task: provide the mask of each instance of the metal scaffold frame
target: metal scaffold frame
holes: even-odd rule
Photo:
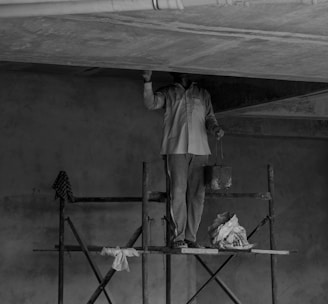
[[[170,246],[170,198],[168,186],[165,192],[155,192],[150,190],[150,163],[143,161],[142,172],[142,197],[75,197],[72,192],[68,177],[64,171],[61,171],[56,180],[54,186],[59,202],[59,244],[55,246],[55,250],[58,251],[58,304],[64,304],[64,259],[65,251],[79,251],[84,253],[96,277],[99,284],[89,299],[87,304],[93,304],[102,292],[103,292],[109,304],[113,303],[109,293],[106,289],[106,286],[117,271],[112,268],[103,276],[97,266],[92,259],[91,252],[100,252],[103,246],[88,246],[83,239],[70,218],[65,216],[65,209],[66,203],[100,203],[123,202],[142,202],[142,224],[133,234],[124,248],[132,248],[141,234],[142,238],[142,247],[133,247],[142,254],[142,304],[149,304],[149,286],[148,282],[149,254],[164,254],[166,257],[166,264],[165,268],[166,278],[166,304],[171,304],[171,277],[172,273],[171,264],[171,256],[174,254],[183,254],[194,255],[197,260],[204,268],[209,273],[210,277],[197,291],[186,304],[192,303],[199,293],[213,280],[220,286],[234,303],[238,304],[242,303],[222,280],[218,277],[218,273],[236,256],[244,254],[270,254],[270,259],[272,304],[277,304],[277,281],[276,277],[277,255],[287,255],[291,252],[287,250],[277,250],[276,247],[274,225],[275,214],[274,203],[274,172],[272,164],[267,166],[268,184],[268,191],[260,193],[234,193],[214,191],[206,192],[206,198],[217,198],[234,199],[249,198],[261,200],[268,202],[268,214],[250,233],[247,237],[251,238],[264,224],[269,223],[269,227],[270,249],[226,250],[211,248],[191,248],[171,249]],[[160,247],[151,246],[149,235],[149,204],[153,202],[166,203],[166,246]],[[227,255],[226,260],[219,266],[217,270],[213,271],[207,266],[200,255]],[[65,222],[67,222],[75,237],[79,245],[65,245]]]

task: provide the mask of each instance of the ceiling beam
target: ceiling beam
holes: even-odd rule
[[[251,7],[221,7],[214,5],[182,11],[151,11],[110,14],[70,15],[58,17],[0,19],[0,60],[7,61],[41,63],[76,66],[114,68],[137,70],[150,69],[156,71],[178,71],[196,74],[259,78],[328,83],[328,62],[327,58],[328,36],[325,13],[327,5],[308,6],[310,5],[278,5],[255,5]]]
[[[286,138],[290,137],[297,138],[320,139],[328,140],[328,120],[313,120],[293,119],[275,118],[271,119],[265,118],[260,118],[252,117],[254,118],[242,117],[223,117],[217,116],[217,119],[227,135],[271,137],[281,137]]]
[[[234,116],[235,117],[258,117],[267,118],[269,117],[290,118],[315,119],[320,120],[328,120],[328,90],[321,91],[303,95],[275,101],[268,102],[221,112],[218,115],[222,117]]]

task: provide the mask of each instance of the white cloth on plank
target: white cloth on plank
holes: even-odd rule
[[[137,250],[133,248],[120,249],[119,247],[113,248],[108,248],[104,247],[99,254],[103,256],[107,255],[112,256],[115,258],[111,267],[117,271],[121,271],[125,270],[129,272],[130,271],[129,266],[127,259],[127,257],[132,257],[134,256],[139,257],[139,254]]]

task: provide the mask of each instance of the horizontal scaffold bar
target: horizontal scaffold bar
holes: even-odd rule
[[[123,202],[128,202],[126,203],[133,202],[142,202],[142,197],[74,197],[74,203],[109,203],[114,202],[112,203]],[[154,202],[165,202],[166,200],[166,193],[164,192],[149,192],[149,201]]]
[[[209,199],[222,198],[231,199],[246,198],[264,200],[271,200],[272,198],[270,192],[250,193],[240,193],[218,192],[206,192],[206,198]],[[142,197],[74,197],[74,203],[107,203],[128,202],[126,203],[133,202],[142,202]],[[165,192],[155,192],[151,191],[153,192],[149,192],[149,201],[154,202],[164,203],[167,196]]]
[[[162,254],[182,254],[205,255],[225,255],[248,254],[258,254],[281,255],[288,255],[292,252],[288,250],[279,250],[257,249],[228,249],[206,248],[185,248],[173,249],[168,247],[156,246],[149,246],[147,251],[145,251],[140,247],[134,247],[139,253]],[[89,252],[100,252],[104,247],[111,248],[115,248],[115,247],[91,245],[87,246]],[[78,252],[82,251],[81,247],[77,245],[65,245],[65,251]],[[54,249],[58,250],[58,245],[56,245]],[[125,249],[125,247],[121,247],[120,249]]]
[[[238,193],[220,192],[206,192],[206,198],[225,198],[229,199],[242,198],[248,198],[264,200],[271,200],[272,198],[270,192],[256,193]]]

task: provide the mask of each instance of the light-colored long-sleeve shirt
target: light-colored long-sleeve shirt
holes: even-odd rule
[[[164,109],[163,133],[161,149],[160,153],[164,155],[169,154],[183,154],[188,153],[198,155],[207,155],[211,154],[210,149],[208,144],[207,131],[213,134],[220,129],[213,111],[210,94],[204,89],[200,88],[193,82],[187,90],[181,84],[176,83],[160,89],[153,93],[152,82],[144,83],[144,104],[149,110]]]

